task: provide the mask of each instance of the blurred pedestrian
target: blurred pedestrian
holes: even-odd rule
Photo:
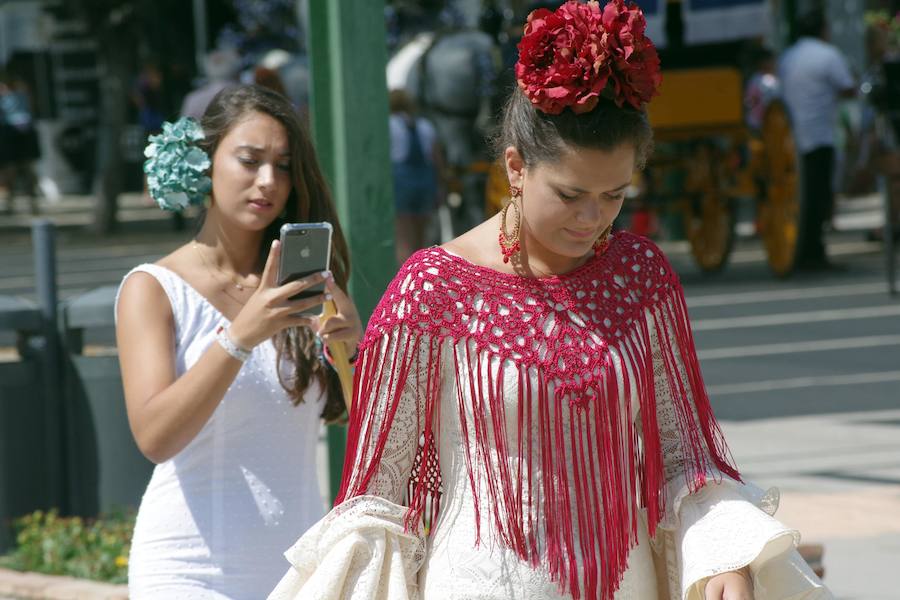
[[[426,245],[425,236],[428,225],[435,212],[439,202],[440,175],[443,163],[434,126],[426,119],[417,115],[414,104],[406,92],[402,90],[392,90],[389,95],[390,112],[389,126],[394,187],[395,211],[395,245],[398,264],[402,264],[417,250]]]
[[[134,83],[131,95],[132,101],[137,109],[139,122],[144,131],[144,137],[161,132],[162,123],[166,120],[163,90],[163,76],[157,65],[152,62],[146,62]]]
[[[31,107],[31,98],[27,85],[20,79],[0,73],[0,188],[4,189],[6,194],[6,204],[3,210],[7,213],[13,212],[14,197],[17,188],[22,189],[28,197],[32,214],[37,214],[39,210],[37,202],[38,182],[34,169],[34,162],[40,158],[41,153],[37,131],[34,122]]]
[[[833,267],[827,259],[823,236],[824,224],[830,222],[834,201],[835,135],[839,98],[854,96],[855,90],[854,79],[844,58],[836,47],[829,43],[828,25],[823,10],[812,10],[798,19],[797,30],[800,37],[784,54],[779,68],[783,97],[790,111],[794,136],[801,158],[802,188],[801,222],[795,267],[799,269],[820,269]]]
[[[494,126],[491,104],[499,62],[493,38],[484,32],[466,27],[461,12],[438,2],[424,7],[420,33],[400,48],[387,63],[388,89],[404,89],[416,103],[419,109],[434,125],[441,143],[452,182],[447,204],[453,231],[459,233],[480,222],[484,216],[484,193],[489,152],[487,140]]]
[[[254,84],[267,88],[289,99],[285,86],[277,70],[272,69],[261,66],[257,66],[254,70],[253,75],[253,80]]]
[[[331,420],[344,413],[344,398],[319,350],[317,339],[357,344],[362,327],[352,302],[344,292],[349,275],[349,254],[310,140],[291,105],[281,96],[254,85],[226,90],[214,99],[202,121],[201,140],[189,148],[170,148],[195,136],[190,125],[175,124],[176,139],[150,153],[166,171],[149,164],[153,179],[169,179],[168,193],[155,199],[168,209],[204,200],[200,185],[171,182],[212,163],[209,206],[197,237],[153,264],[141,264],[125,276],[116,301],[117,339],[129,421],[139,449],[157,465],[140,505],[129,558],[129,592],[133,599],[192,598],[254,600],[276,585],[284,570],[282,553],[296,536],[324,514],[316,469],[316,451],[321,416]],[[318,273],[288,284],[278,285],[279,229],[286,222],[329,221],[334,228],[331,273]],[[326,321],[298,314],[333,297],[339,313]],[[328,293],[297,299],[299,292],[324,281]]]
[[[131,90],[131,100],[137,111],[137,119],[142,131],[141,138],[146,140],[148,136],[159,134],[166,118],[163,91],[163,76],[157,65],[152,62],[146,62],[135,80]],[[142,190],[144,203],[149,205],[153,202],[148,193],[146,176],[144,177]],[[181,215],[175,215],[176,230],[182,227]]]
[[[765,110],[772,101],[780,96],[780,87],[777,75],[777,65],[774,53],[766,47],[760,46],[752,51],[753,70],[745,85],[744,98],[745,113],[748,126],[754,131],[759,132],[762,127]]]
[[[204,60],[205,81],[202,85],[187,95],[182,103],[181,116],[191,117],[199,121],[205,112],[208,105],[217,94],[224,89],[238,85],[237,78],[241,67],[240,58],[234,50],[228,49],[211,51]]]

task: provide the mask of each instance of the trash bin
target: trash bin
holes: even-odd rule
[[[36,305],[16,297],[0,296],[0,334],[3,338],[4,354],[0,360],[0,554],[6,552],[12,544],[10,524],[13,519],[48,505],[46,469],[51,462],[45,442],[46,412],[47,405],[41,380],[41,367],[39,358],[29,346],[30,337],[40,334],[42,327],[41,315]]]
[[[116,290],[115,286],[105,286],[68,300],[60,306],[60,326],[66,360],[66,384],[65,388],[69,482],[69,491],[73,513],[89,516],[138,505],[154,465],[140,453],[133,439],[128,423],[119,365],[114,343],[114,303]]]

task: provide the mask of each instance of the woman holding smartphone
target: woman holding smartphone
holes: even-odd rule
[[[317,339],[357,344],[362,329],[358,313],[344,291],[349,273],[348,250],[310,140],[290,103],[278,94],[252,85],[223,90],[211,103],[202,119],[203,139],[197,143],[212,161],[209,209],[195,238],[154,264],[139,265],[124,278],[117,300],[117,340],[130,425],[139,449],[157,465],[139,508],[129,564],[130,595],[133,599],[180,597],[254,599],[275,585],[284,571],[281,554],[294,538],[324,514],[314,460],[320,417],[333,418],[343,413],[343,401],[334,377],[321,359]],[[279,228],[288,222],[330,222],[333,226],[330,270],[279,286]],[[303,313],[333,298],[338,314],[324,322]],[[301,292],[324,283],[324,292],[308,297]]]

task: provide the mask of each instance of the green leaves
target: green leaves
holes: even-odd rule
[[[20,518],[14,522],[17,546],[13,552],[0,558],[0,567],[58,575],[64,575],[113,583],[126,583],[128,558],[135,517],[134,512],[123,512],[87,521],[79,517],[60,517],[55,509],[48,512],[38,511]]]

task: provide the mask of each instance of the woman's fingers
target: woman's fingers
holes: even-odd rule
[[[327,344],[335,342],[346,342],[354,345],[359,337],[357,331],[350,327],[346,327],[327,334],[319,334],[323,341]]]
[[[261,278],[262,285],[268,287],[277,287],[278,265],[280,254],[280,240],[273,240],[264,268]]]
[[[314,325],[316,318],[311,316],[289,316],[286,326],[288,328],[299,327],[303,327],[307,328],[314,329],[315,325]]]
[[[325,294],[320,294],[312,297],[295,300],[288,300],[280,304],[277,309],[277,315],[281,317],[292,316],[324,304],[328,299]],[[315,326],[317,319],[314,315],[303,315],[307,318],[316,319],[312,322]]]
[[[340,314],[348,314],[349,311],[356,311],[355,307],[352,301],[349,297],[336,283],[333,276],[329,276],[325,282],[326,291],[332,295],[335,301],[337,312]]]
[[[302,292],[315,285],[325,282],[330,275],[327,271],[313,274],[298,280],[287,283],[277,288],[275,297],[279,300],[286,300]]]

